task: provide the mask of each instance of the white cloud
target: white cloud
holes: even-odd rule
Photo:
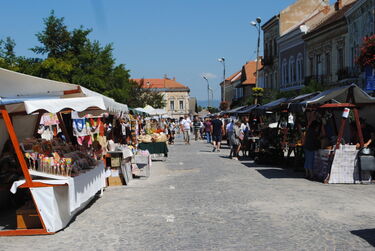
[[[208,73],[203,73],[201,74],[202,78],[203,76],[207,78],[208,79],[216,79],[217,77],[215,74],[207,72]]]

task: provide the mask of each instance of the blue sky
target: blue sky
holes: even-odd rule
[[[59,17],[65,17],[65,22],[71,30],[82,25],[86,28],[93,28],[91,38],[99,41],[103,44],[114,43],[114,55],[118,64],[123,62],[130,71],[133,78],[161,78],[165,74],[190,87],[192,96],[196,97],[200,100],[205,100],[207,96],[205,83],[201,75],[206,73],[214,90],[214,99],[219,99],[219,83],[222,79],[222,65],[216,60],[220,57],[226,57],[227,75],[234,73],[248,60],[255,60],[257,31],[248,23],[258,17],[262,17],[263,23],[295,0],[264,0],[260,1],[242,0],[140,0],[133,1],[117,0],[68,0],[60,1],[48,0],[28,1],[2,1],[0,20],[0,38],[11,37],[16,41],[16,55],[31,56],[36,56],[28,49],[38,44],[34,34],[42,30],[42,19],[48,16],[51,10],[55,10],[55,15]]]

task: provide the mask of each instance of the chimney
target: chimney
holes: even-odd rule
[[[336,11],[340,10],[342,7],[342,0],[338,0],[336,1],[334,6]]]

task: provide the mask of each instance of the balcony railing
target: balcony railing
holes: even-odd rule
[[[305,85],[307,85],[312,81],[314,81],[318,83],[327,85],[331,84],[332,80],[332,76],[330,75],[313,75],[315,76],[311,76],[305,77]]]
[[[336,72],[339,81],[342,80],[352,78],[358,78],[360,74],[361,73],[359,68],[357,67],[346,67],[341,69],[340,69]]]

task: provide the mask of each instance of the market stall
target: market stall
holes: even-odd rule
[[[31,196],[27,206],[21,209],[35,212],[43,228],[35,229],[36,224],[26,224],[22,230],[17,220],[17,230],[0,231],[0,235],[21,235],[53,233],[65,227],[76,213],[85,206],[92,197],[105,186],[105,172],[103,162],[92,157],[81,148],[76,148],[71,145],[64,144],[60,141],[53,142],[45,140],[32,140],[39,116],[32,112],[59,112],[65,109],[72,109],[81,111],[91,108],[106,110],[102,99],[91,97],[85,98],[63,99],[37,99],[33,100],[11,99],[2,99],[0,109],[2,117],[1,123],[5,124],[6,131],[9,133],[11,145],[22,172],[17,179],[8,179],[13,182],[10,191],[16,195],[17,189],[29,189]],[[34,123],[28,125],[27,131],[24,125],[25,121],[30,121],[30,117],[34,119]],[[23,217],[25,222],[30,217],[31,213],[16,217]],[[21,151],[20,141],[25,152]],[[6,143],[2,138],[2,146]]]
[[[127,106],[88,90],[83,91],[80,86],[35,77],[6,70],[0,68],[0,91],[3,97],[0,101],[0,149],[2,153],[0,161],[0,220],[13,221],[10,223],[0,224],[0,235],[24,235],[51,234],[67,226],[71,219],[94,198],[95,194],[100,193],[105,185],[105,180],[108,175],[102,160],[103,152],[98,139],[104,126],[100,119],[92,117],[84,119],[77,117],[83,123],[74,123],[69,126],[75,128],[78,134],[73,134],[77,139],[78,144],[73,144],[70,137],[65,119],[73,110],[80,114],[109,112],[119,114],[127,113]],[[44,135],[46,128],[52,129]],[[97,137],[93,137],[93,132],[97,132]],[[86,134],[82,135],[85,126]],[[83,137],[80,142],[79,137]]]
[[[321,179],[327,183],[353,183],[360,182],[362,178],[369,177],[369,172],[362,172],[359,165],[357,165],[358,155],[359,150],[364,147],[364,140],[360,116],[360,113],[362,118],[371,117],[370,113],[365,112],[367,107],[374,107],[375,102],[375,98],[371,97],[356,85],[352,85],[335,88],[323,92],[307,100],[300,103],[294,107],[299,109],[308,113],[308,124],[315,120],[321,121],[322,126],[321,131],[322,144],[321,149],[329,150],[322,154],[316,154],[315,163],[321,163],[314,165],[314,175]],[[351,121],[351,126],[347,127],[348,121]],[[327,167],[322,170],[322,165]]]

